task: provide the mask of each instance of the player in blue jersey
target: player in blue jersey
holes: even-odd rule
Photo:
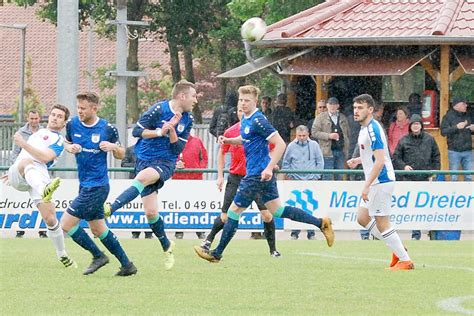
[[[174,243],[167,238],[164,228],[164,223],[157,210],[157,192],[173,174],[178,156],[183,150],[188,138],[193,124],[192,109],[197,100],[195,85],[184,80],[177,83],[173,88],[172,99],[158,102],[142,115],[133,130],[133,136],[139,138],[135,148],[137,159],[135,169],[136,176],[130,187],[117,197],[113,203],[105,205],[106,211],[111,214],[140,195],[142,199],[145,213],[150,227],[161,243],[165,256],[165,269],[170,270],[174,264],[174,257],[173,253]]]
[[[13,138],[15,143],[21,150],[13,165],[9,169],[8,174],[1,178],[20,191],[28,191],[33,202],[38,209],[43,219],[47,226],[47,235],[53,243],[59,260],[66,267],[72,266],[77,267],[76,263],[68,257],[65,249],[64,236],[60,223],[57,219],[54,205],[51,201],[53,192],[59,187],[60,179],[56,178],[51,181],[48,171],[55,163],[57,159],[64,151],[64,139],[60,132],[64,127],[69,116],[69,112],[68,108],[62,105],[54,105],[51,110],[49,115],[47,128],[40,129],[29,137],[27,142],[20,133],[16,133]]]
[[[273,173],[274,168],[283,155],[286,146],[284,141],[267,119],[257,108],[259,89],[253,86],[241,86],[239,90],[239,104],[244,112],[244,117],[241,122],[240,136],[235,138],[219,137],[219,143],[224,144],[243,144],[245,152],[247,172],[245,177],[241,181],[237,192],[227,214],[228,219],[224,226],[222,235],[218,247],[210,251],[199,246],[194,247],[195,252],[202,258],[211,262],[219,262],[222,256],[223,251],[234,235],[238,227],[240,214],[249,207],[258,194],[268,210],[272,213],[274,217],[288,218],[295,221],[312,224],[321,229],[329,247],[333,246],[334,234],[330,218],[316,218],[300,209],[290,206],[282,206],[277,187],[276,178]],[[268,143],[274,144],[274,148],[270,153]]]
[[[93,258],[91,265],[83,272],[84,276],[93,273],[109,262],[108,258],[97,246],[80,225],[80,219],[87,221],[92,232],[114,256],[118,259],[121,264],[120,270],[115,274],[119,276],[128,276],[137,273],[137,268],[128,258],[116,237],[108,228],[105,222],[103,205],[107,198],[110,189],[107,164],[107,155],[110,151],[117,160],[124,157],[125,149],[120,145],[118,133],[115,127],[97,116],[99,97],[94,93],[88,92],[77,95],[77,108],[78,116],[72,118],[66,125],[66,150],[70,153],[75,154],[78,170],[80,186],[79,191],[79,196],[74,199],[62,217],[62,227],[75,242],[92,254]]]
[[[360,157],[351,159],[347,162],[349,167],[353,168],[362,162],[365,178],[365,182],[362,191],[362,200],[359,208],[357,220],[360,225],[364,227],[373,235],[379,239],[383,239],[387,245],[393,252],[392,261],[390,265],[390,270],[410,270],[415,268],[395,229],[391,226],[390,219],[390,213],[395,180],[395,175],[390,157],[386,138],[382,126],[373,118],[373,114],[375,107],[375,103],[372,97],[367,94],[363,94],[354,98],[354,120],[361,124],[361,129],[359,133],[358,142],[360,153]]]

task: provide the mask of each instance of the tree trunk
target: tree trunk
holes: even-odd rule
[[[135,122],[138,120],[141,110],[139,105],[138,94],[138,77],[129,77],[127,80],[127,94],[128,120],[130,122]],[[138,52],[138,38],[135,39],[130,39],[127,60],[127,71],[139,71]]]
[[[185,70],[185,74],[186,80],[190,82],[195,83],[195,80],[193,66],[192,45],[191,43],[187,43],[183,45],[184,56]]]
[[[171,69],[173,82],[174,84],[180,81],[181,79],[181,74],[179,57],[179,53],[177,45],[173,36],[168,36],[168,46],[170,54]]]

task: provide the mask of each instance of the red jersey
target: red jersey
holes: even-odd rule
[[[200,138],[198,137],[194,137],[190,135],[182,153],[179,155],[178,159],[183,161],[185,168],[206,168],[208,164],[208,155],[206,150]],[[172,179],[188,179],[203,180],[203,173],[181,173],[175,172],[172,177]]]
[[[225,144],[221,146],[222,153],[231,152],[231,162],[229,172],[236,175],[245,176],[246,174],[246,162],[244,148],[242,145],[233,145]],[[240,121],[226,130],[223,135],[228,138],[234,138],[240,136]]]
[[[231,162],[229,170],[230,173],[235,175],[246,176],[246,164],[245,151],[243,145],[233,145],[225,144],[221,146],[222,153],[226,154],[224,153],[231,152]],[[226,130],[223,135],[228,138],[234,138],[240,136],[240,121]],[[270,152],[274,148],[274,144],[270,144]]]

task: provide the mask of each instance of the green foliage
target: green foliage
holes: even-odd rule
[[[470,102],[474,102],[474,75],[471,75],[465,74],[458,80],[452,85],[452,90],[451,95],[454,96],[460,96],[464,97]]]
[[[197,257],[191,247],[199,244],[199,240],[177,240],[175,253],[176,263],[172,270],[164,271],[159,243],[155,240],[121,238],[120,242],[138,269],[137,275],[125,278],[113,277],[120,267],[118,262],[109,252],[110,263],[92,275],[83,276],[82,271],[90,264],[91,256],[69,238],[65,240],[68,254],[78,262],[79,269],[64,269],[57,260],[50,241],[46,239],[20,238],[0,238],[0,294],[2,298],[0,315],[34,315],[57,314],[81,315],[228,315],[450,315],[437,304],[444,299],[472,295],[473,271],[472,241],[404,241],[415,264],[416,270],[392,272],[384,269],[390,261],[390,252],[382,241],[337,241],[333,248],[328,248],[323,241],[291,240],[277,240],[277,246],[283,257],[276,259],[269,256],[266,241],[235,239],[229,245],[220,264],[210,264]],[[464,308],[472,307],[472,299],[463,303]],[[49,284],[47,291],[44,284]]]

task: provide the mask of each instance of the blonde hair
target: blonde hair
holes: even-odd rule
[[[256,87],[252,85],[247,85],[245,86],[241,86],[238,90],[239,94],[249,94],[253,95],[257,100],[261,91]]]
[[[187,93],[188,91],[189,90],[193,88],[195,89],[195,84],[183,79],[174,85],[172,92],[172,98],[175,99],[181,93]]]

